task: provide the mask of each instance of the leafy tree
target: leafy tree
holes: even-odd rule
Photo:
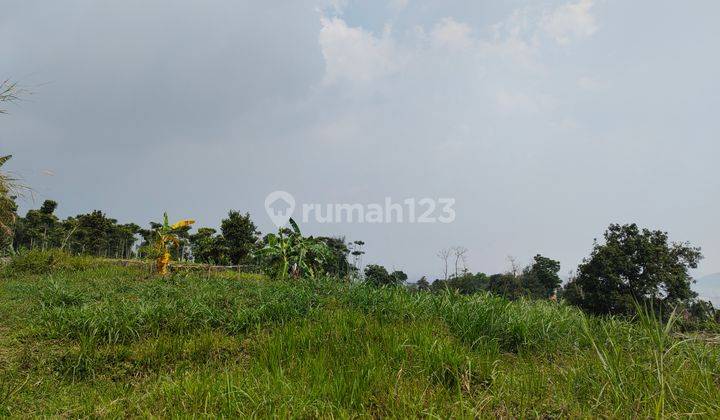
[[[420,291],[429,291],[430,289],[430,284],[425,276],[422,276],[419,281],[418,279],[417,285],[417,289]]]
[[[521,282],[526,295],[533,298],[546,299],[553,295],[556,289],[559,288],[562,282],[558,274],[560,267],[560,262],[543,256],[539,254],[535,256],[532,264],[523,270]]]
[[[480,292],[486,289],[488,281],[487,275],[483,273],[471,274],[473,273],[465,273],[458,276],[454,276],[446,281],[447,288],[451,290],[455,290],[462,294],[468,295]]]
[[[401,284],[409,278],[403,271],[395,271],[389,274],[385,267],[379,265],[371,264],[365,268],[365,281],[368,283],[379,287],[397,285]]]
[[[528,294],[523,285],[522,277],[510,272],[506,273],[494,274],[488,277],[487,284],[487,291],[504,297],[511,300],[517,299]]]
[[[393,283],[393,280],[388,272],[385,267],[379,265],[373,264],[369,264],[364,271],[365,277],[365,281],[370,284],[377,286],[383,286],[388,285]]]
[[[106,255],[110,244],[109,237],[113,226],[118,221],[108,218],[101,210],[96,210],[90,213],[79,215],[75,217],[78,224],[78,228],[72,239],[71,249],[79,253],[100,256]]]
[[[21,247],[32,249],[36,248],[47,249],[60,246],[63,234],[63,228],[58,218],[53,214],[58,204],[52,200],[45,200],[40,209],[33,210],[29,210],[24,218],[19,219],[16,234],[16,243]]]
[[[228,251],[229,258],[232,264],[239,264],[247,261],[256,248],[260,233],[253,222],[251,221],[249,213],[243,215],[237,211],[231,210],[228,214],[228,218],[221,220],[221,230],[224,241]]]
[[[340,278],[345,278],[350,274],[352,267],[348,259],[350,253],[350,249],[343,237],[318,237],[317,239],[327,245],[329,250],[330,254],[323,268],[323,271],[333,276]]]
[[[656,308],[664,309],[682,302],[687,302],[697,295],[691,289],[692,279],[687,270],[696,267],[702,256],[700,249],[685,243],[670,243],[666,232],[641,229],[635,224],[611,224],[604,234],[605,243],[601,244],[595,241],[591,255],[580,264],[577,275],[566,287],[565,298],[572,303],[592,313],[599,314],[631,314],[635,312],[636,302],[642,305],[651,305]]]
[[[189,240],[194,261],[202,263],[215,264],[229,264],[230,262],[228,254],[228,250],[221,236],[216,235],[217,231],[211,228],[204,227],[198,229],[197,233],[190,235]]]
[[[53,213],[58,203],[52,201],[47,201],[37,210],[30,210],[24,218],[20,219],[19,224],[18,246],[25,248],[50,247],[65,249],[71,253],[120,258],[132,257],[134,244],[137,240],[136,236],[141,230],[139,226],[133,223],[125,224],[118,224],[116,219],[109,218],[103,212],[96,210],[90,213],[67,218],[60,223]]]
[[[407,274],[402,271],[398,270],[395,271],[390,274],[391,278],[392,277],[394,284],[403,284],[408,278]]]
[[[436,279],[431,283],[430,288],[431,292],[436,293],[437,293],[448,290],[447,281],[442,279]]]

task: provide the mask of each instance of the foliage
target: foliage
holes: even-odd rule
[[[20,97],[21,93],[27,93],[18,87],[17,83],[11,81],[6,79],[7,80],[0,81],[0,107],[1,106],[5,103],[9,103],[17,101]],[[5,114],[6,110],[2,107],[0,109],[0,114]]]
[[[230,265],[229,252],[224,240],[221,235],[216,235],[217,231],[211,228],[204,227],[198,229],[197,233],[189,235],[189,240],[191,247],[192,255],[195,262],[213,264],[226,265]]]
[[[223,243],[227,250],[228,258],[232,264],[237,265],[248,261],[256,247],[260,233],[250,218],[249,212],[244,215],[237,211],[231,210],[226,219],[221,220],[221,228]]]
[[[156,264],[156,268],[159,275],[167,275],[167,269],[171,257],[168,245],[172,245],[179,246],[180,242],[178,236],[178,232],[182,229],[186,228],[195,223],[195,221],[188,219],[179,221],[171,225],[170,226],[167,213],[164,213],[163,220],[163,224],[156,230],[155,247],[157,251]]]
[[[293,278],[314,278],[318,275],[326,274],[321,271],[327,264],[332,255],[330,249],[324,241],[311,237],[304,237],[295,221],[290,217],[291,230],[281,228],[277,235],[270,233],[264,239],[265,245],[256,253],[256,257],[267,274],[272,278],[284,279],[289,276]]]
[[[470,273],[464,273],[458,276],[452,276],[447,280],[443,280],[439,279],[434,281],[430,288],[434,292],[442,292],[448,290],[457,291],[458,293],[467,295],[481,292],[487,290],[487,276],[483,273],[472,274]]]
[[[56,272],[85,270],[100,263],[96,260],[88,257],[77,256],[73,256],[63,251],[56,249],[44,251],[38,249],[34,250],[23,250],[12,256],[7,265],[3,267],[0,272],[7,276],[13,276],[31,274],[44,274]]]
[[[131,258],[136,240],[135,236],[140,230],[139,226],[133,223],[125,224],[118,224],[117,220],[106,216],[103,212],[96,210],[87,214],[82,214],[60,221],[54,213],[58,205],[56,201],[46,200],[39,209],[30,209],[24,217],[18,218],[14,241],[16,249],[50,249],[55,248],[62,249],[74,254],[78,254],[120,258]]]
[[[448,290],[455,291],[461,294],[468,295],[484,292],[489,292],[513,300],[524,297],[538,299],[548,299],[562,283],[558,275],[561,263],[538,254],[534,257],[533,262],[518,273],[511,272],[495,274],[489,276],[484,273],[473,274],[468,272],[450,276],[447,280],[435,280],[429,289],[434,292],[442,292]]]
[[[430,284],[425,276],[424,276],[416,283],[417,285],[417,290],[420,291],[429,291],[430,289]]]
[[[669,314],[672,307],[683,302],[688,302],[697,295],[691,289],[692,279],[687,270],[696,267],[702,256],[700,250],[686,243],[670,243],[666,232],[638,228],[636,224],[623,225],[611,224],[604,234],[605,243],[600,244],[596,241],[590,256],[579,266],[577,275],[566,287],[564,297],[572,303],[592,313],[599,314],[634,314],[637,302],[644,306],[650,305]]]
[[[594,318],[567,304],[519,299],[513,302],[489,293],[407,293],[404,289],[318,279],[314,281],[261,281],[236,273],[171,277],[155,282],[140,281],[146,273],[132,268],[98,265],[86,269],[0,279],[0,415],[11,417],[257,417],[348,418],[352,417],[555,418],[672,418],[694,413],[711,419],[720,416],[720,390],[717,386],[717,373],[720,369],[720,349],[697,338],[676,337],[672,322],[664,323],[650,311],[633,323],[608,317]]]
[[[350,248],[343,237],[318,237],[317,239],[327,245],[329,252],[328,258],[325,261],[322,271],[332,276],[340,278],[347,278],[355,269],[348,260],[350,253]]]
[[[403,271],[396,271],[389,273],[383,266],[371,264],[365,268],[365,282],[376,287],[399,285],[405,282],[408,277]]]
[[[527,290],[530,297],[544,299],[551,297],[561,285],[562,281],[557,273],[560,271],[560,262],[543,256],[539,254],[533,258],[533,263],[524,270],[523,269],[522,278],[523,287]]]
[[[17,217],[17,206],[15,202],[16,195],[22,187],[17,184],[17,180],[2,169],[3,165],[9,161],[12,156],[0,156],[0,256],[8,250],[12,251],[11,245],[14,234],[14,228]]]

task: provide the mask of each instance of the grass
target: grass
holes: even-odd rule
[[[49,268],[32,260],[12,262],[0,275],[0,416],[24,416],[301,417],[673,417],[693,415],[712,418],[720,415],[720,349],[715,345],[692,339],[675,339],[669,325],[661,325],[648,313],[634,323],[586,316],[574,308],[550,302],[509,302],[491,295],[412,294],[400,289],[382,289],[339,283],[333,280],[278,282],[236,273],[186,273],[162,280],[149,276],[145,270],[55,256]]]

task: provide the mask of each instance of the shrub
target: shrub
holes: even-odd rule
[[[45,274],[56,271],[78,271],[87,269],[98,264],[98,260],[90,257],[80,256],[73,256],[61,250],[54,249],[45,251],[39,250],[35,250],[23,251],[12,257],[9,262],[3,269],[3,273],[7,276],[15,274]]]

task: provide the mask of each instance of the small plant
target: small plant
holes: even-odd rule
[[[290,276],[294,278],[304,277],[315,278],[321,268],[330,256],[330,249],[325,243],[315,238],[303,236],[296,222],[290,217],[291,230],[281,228],[277,235],[269,233],[266,237],[266,245],[258,251],[256,257],[260,259],[261,264],[270,277],[284,279]]]
[[[182,220],[172,225],[169,224],[167,213],[164,213],[163,222],[162,226],[157,231],[157,236],[155,246],[157,253],[156,266],[157,272],[161,275],[166,275],[168,271],[168,267],[171,257],[168,246],[170,244],[174,244],[175,246],[179,246],[179,239],[175,231],[178,229],[195,224],[194,220],[188,219]]]

